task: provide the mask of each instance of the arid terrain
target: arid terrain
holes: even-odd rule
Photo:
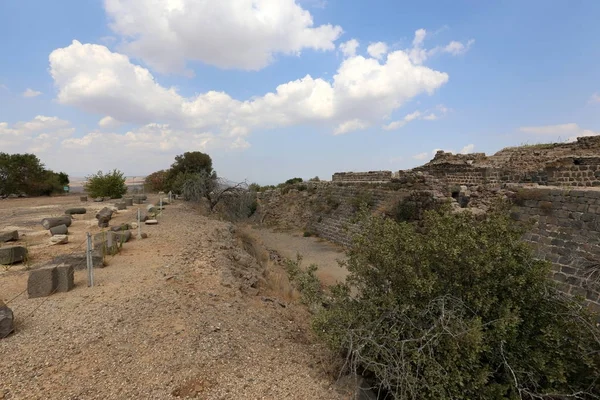
[[[14,310],[17,332],[0,342],[0,399],[161,399],[184,398],[219,399],[344,399],[350,396],[333,382],[330,355],[312,338],[307,311],[291,297],[277,291],[268,279],[278,273],[265,273],[266,265],[260,264],[242,248],[239,229],[229,223],[206,217],[186,203],[170,204],[160,217],[158,226],[142,226],[150,238],[126,243],[120,253],[107,259],[106,267],[95,271],[95,287],[87,287],[86,270],[75,271],[75,290],[44,298],[28,299],[26,293],[28,269],[35,268],[59,254],[82,250],[86,232],[98,232],[94,211],[108,204],[87,202],[88,213],[77,217],[69,229],[69,245],[49,246],[49,236],[39,223],[42,218],[61,214],[68,207],[81,205],[77,196],[50,198],[0,200],[0,230],[18,229],[31,254],[28,264],[0,270],[0,297]],[[113,217],[111,226],[134,220],[135,206]],[[331,262],[339,253],[333,246],[325,258]]]

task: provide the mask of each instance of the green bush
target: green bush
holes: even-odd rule
[[[290,281],[294,287],[301,295],[301,299],[302,303],[308,306],[311,310],[315,311],[322,308],[324,294],[320,280],[315,273],[319,269],[315,264],[311,264],[308,268],[304,269],[301,266],[302,257],[298,255],[296,261],[288,260],[285,261],[284,266]]]
[[[127,191],[127,187],[125,184],[125,178],[123,173],[116,169],[111,172],[105,174],[101,171],[95,174],[86,177],[87,181],[84,188],[87,193],[92,197],[100,197],[121,198]]]
[[[298,183],[302,183],[303,181],[303,179],[301,178],[295,177],[297,178],[292,178],[287,180],[285,183],[287,185],[292,185]]]
[[[366,190],[362,190],[355,195],[350,201],[352,206],[355,211],[357,211],[364,207],[370,209],[375,203],[372,193]]]
[[[557,291],[549,279],[550,265],[534,258],[531,250],[521,239],[523,230],[512,222],[505,211],[497,211],[478,218],[468,213],[453,214],[446,210],[425,212],[420,227],[379,216],[364,217],[362,229],[350,249],[347,265],[350,274],[345,284],[334,287],[329,305],[316,316],[313,325],[317,333],[335,350],[347,355],[350,370],[360,371],[392,399],[482,399],[524,399],[597,398],[600,394],[600,333],[592,316],[583,305]]]

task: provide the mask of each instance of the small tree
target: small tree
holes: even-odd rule
[[[87,193],[92,197],[102,197],[121,198],[127,191],[127,187],[125,184],[125,178],[123,173],[116,169],[104,175],[101,170],[97,173],[86,177],[87,182],[84,187]]]
[[[157,192],[166,190],[167,179],[168,171],[162,170],[153,173],[149,175],[145,178],[144,184],[146,191],[153,192]]]
[[[504,212],[495,212],[478,218],[468,213],[453,214],[446,210],[426,211],[419,227],[379,216],[367,218],[349,253],[347,265],[350,274],[346,284],[334,287],[332,303],[315,318],[314,328],[335,350],[346,352],[350,368],[374,379],[373,383],[392,399],[481,399],[552,399],[567,398],[588,399],[600,397],[600,333],[593,318],[579,302],[560,294],[548,277],[550,265],[534,258],[531,250],[521,239],[523,232]]]
[[[256,193],[249,191],[245,182],[231,184],[222,179],[217,178],[215,173],[209,175],[207,172],[203,171],[199,173],[184,175],[185,179],[182,185],[182,194],[185,200],[198,202],[205,200],[211,212],[221,203],[224,204],[227,213],[235,217],[241,216],[248,217],[256,210]]]
[[[197,151],[192,152],[186,152],[183,154],[175,157],[175,161],[167,172],[166,183],[165,189],[180,193],[182,184],[187,178],[182,177],[197,173],[206,172],[210,177],[213,173],[212,160],[208,154]]]

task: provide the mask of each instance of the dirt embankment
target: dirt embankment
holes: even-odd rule
[[[76,287],[72,292],[55,294],[47,298],[29,299],[24,294],[8,304],[16,314],[17,333],[0,341],[0,399],[167,399],[193,397],[207,399],[348,399],[336,389],[326,373],[329,364],[322,347],[313,340],[307,323],[309,316],[304,308],[295,304],[262,297],[264,278],[259,265],[240,248],[232,225],[204,217],[183,203],[168,207],[157,226],[143,228],[149,235],[148,239],[127,243],[120,254],[108,259],[108,266],[95,272],[96,287],[87,288],[85,271],[75,272]],[[9,221],[0,227],[17,226],[30,229],[29,237],[34,239],[42,227],[22,225],[23,221],[40,219],[42,212],[31,217],[26,209],[47,206],[31,199],[0,201],[0,221]],[[7,301],[26,288],[27,272],[16,268],[0,275],[0,298]],[[38,243],[30,242],[34,261],[43,261],[49,252],[59,251],[57,247],[44,247],[45,238]],[[84,218],[74,222],[70,231],[83,235],[92,225]],[[130,219],[131,215],[120,213],[117,218]],[[56,206],[57,213],[66,202]]]

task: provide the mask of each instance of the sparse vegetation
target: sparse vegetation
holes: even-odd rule
[[[435,200],[430,192],[422,191],[414,191],[404,198],[395,203],[391,210],[387,210],[386,213],[398,222],[412,222],[422,220],[426,211],[435,209],[440,206]]]
[[[519,399],[598,398],[600,394],[600,334],[592,316],[582,304],[559,293],[548,277],[550,265],[534,258],[530,248],[520,240],[524,231],[508,218],[506,210],[496,210],[482,218],[466,213],[454,214],[445,209],[425,211],[420,227],[381,216],[363,215],[363,228],[355,239],[346,265],[350,273],[346,283],[333,287],[328,305],[319,312],[314,321],[315,332],[335,351],[346,355],[348,372],[361,373],[389,399]]]
[[[87,181],[84,188],[91,197],[100,197],[121,198],[127,191],[127,187],[125,184],[125,178],[123,173],[116,169],[111,172],[105,174],[101,171],[95,174],[86,177]]]
[[[297,178],[292,178],[285,181],[285,185],[293,185],[297,183],[302,183],[303,181],[303,179],[301,178],[295,177]]]
[[[324,296],[323,288],[319,279],[316,275],[318,268],[314,263],[304,270],[301,266],[302,258],[298,253],[296,260],[286,260],[284,266],[290,281],[295,289],[301,294],[301,302],[306,305],[314,312],[318,310],[322,307]]]
[[[356,212],[365,206],[369,210],[375,203],[371,192],[366,190],[360,190],[351,200],[351,205]]]
[[[544,190],[532,188],[530,189],[520,188],[515,194],[513,200],[515,204],[519,206],[523,206],[527,200],[533,200],[538,201],[544,198],[545,192]]]

